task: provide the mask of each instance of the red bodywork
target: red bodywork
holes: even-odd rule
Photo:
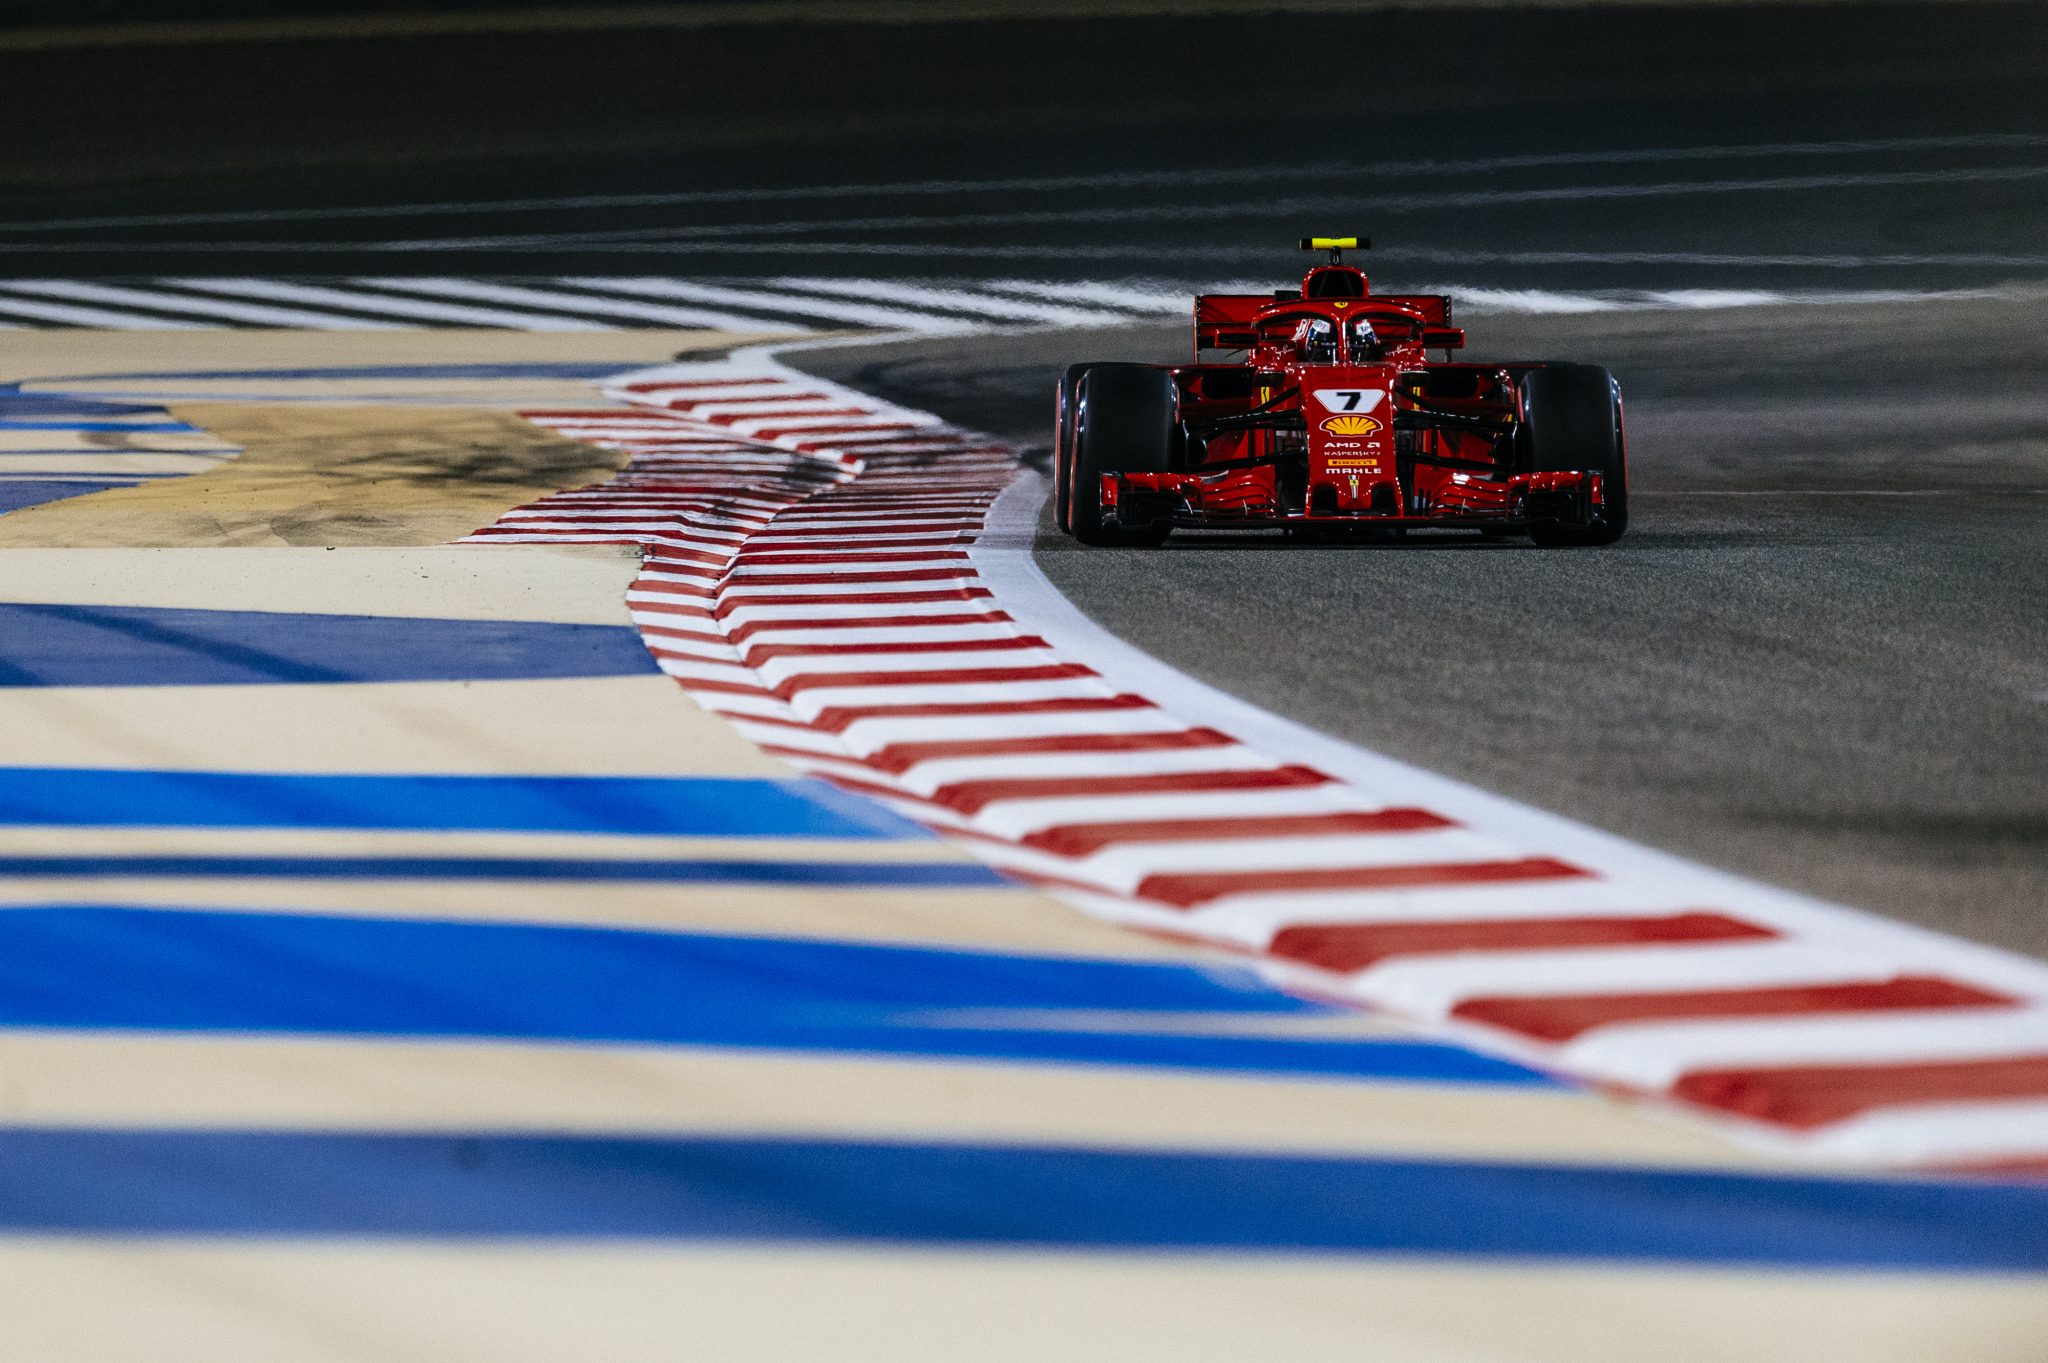
[[[1521,376],[1541,365],[1453,363],[1448,355],[1465,344],[1465,332],[1451,325],[1450,299],[1432,295],[1374,295],[1362,270],[1332,264],[1308,271],[1301,288],[1264,295],[1203,295],[1195,299],[1195,363],[1172,367],[1184,446],[1175,471],[1101,474],[1100,505],[1109,522],[1155,521],[1190,527],[1260,526],[1517,527],[1536,519],[1590,523],[1605,507],[1604,475],[1598,469],[1530,472],[1516,445],[1525,419]],[[1202,359],[1221,350],[1237,358]]]

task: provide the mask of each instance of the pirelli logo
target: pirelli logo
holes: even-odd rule
[[[1376,458],[1330,458],[1325,460],[1325,466],[1330,469],[1344,469],[1377,470],[1380,466],[1380,461]]]

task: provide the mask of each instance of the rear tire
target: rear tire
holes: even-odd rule
[[[1542,521],[1529,527],[1532,540],[1546,547],[1593,546],[1610,544],[1621,538],[1628,524],[1627,481],[1623,420],[1619,390],[1609,370],[1594,365],[1554,364],[1528,372],[1523,379],[1523,398],[1526,418],[1522,433],[1525,468],[1532,472],[1584,470],[1602,475],[1604,503],[1589,525]]]
[[[1108,363],[1087,366],[1077,382],[1072,412],[1073,446],[1069,494],[1069,532],[1082,543],[1098,546],[1150,547],[1164,542],[1172,528],[1164,522],[1131,526],[1106,523],[1100,496],[1102,475],[1114,473],[1165,472],[1172,470],[1180,441],[1176,386],[1169,370],[1134,364]]]
[[[1072,533],[1071,498],[1073,475],[1074,412],[1080,380],[1092,365],[1076,364],[1068,367],[1057,386],[1053,454],[1055,523],[1062,532]]]

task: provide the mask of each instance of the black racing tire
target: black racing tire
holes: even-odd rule
[[[1071,533],[1071,498],[1073,461],[1073,415],[1080,380],[1091,366],[1083,363],[1069,366],[1057,385],[1053,455],[1055,525],[1063,532]]]
[[[1170,370],[1137,364],[1105,363],[1087,366],[1077,383],[1074,411],[1069,533],[1082,543],[1097,546],[1150,547],[1162,543],[1172,530],[1166,522],[1132,526],[1105,524],[1100,498],[1101,476],[1107,473],[1164,472],[1172,470],[1180,438],[1176,386]]]
[[[1604,505],[1591,525],[1537,522],[1529,530],[1532,541],[1546,547],[1598,546],[1614,543],[1625,533],[1628,520],[1626,459],[1623,415],[1618,384],[1608,370],[1598,366],[1557,363],[1529,371],[1522,380],[1525,421],[1521,433],[1524,467],[1531,472],[1586,470],[1602,474]]]

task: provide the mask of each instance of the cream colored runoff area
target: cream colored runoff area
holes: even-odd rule
[[[183,552],[164,548],[22,548],[6,550],[5,599],[17,603],[180,607],[204,598],[214,610],[357,613],[428,619],[525,619],[559,623],[626,624],[622,595],[638,571],[638,552],[628,545],[559,546],[306,547],[267,549],[260,555]]]
[[[163,1126],[447,1131],[517,1130],[815,1136],[825,1134],[858,1139],[1030,1143],[1107,1148],[1285,1152],[1727,1168],[1761,1164],[1707,1134],[1610,1111],[1576,1093],[1144,1070],[1012,1062],[975,1064],[852,1056],[828,1059],[777,1053],[723,1053],[706,1049],[150,1036],[0,1034],[0,1071],[17,1076],[8,1089],[8,1120],[26,1125]],[[1157,1016],[1091,1017],[1092,1030],[1156,1030]],[[1313,1018],[1286,1029],[1303,1036],[1332,1035]],[[1368,1036],[1392,1031],[1369,1023],[1352,1029]]]
[[[719,934],[803,937],[1109,959],[1188,962],[1194,959],[1185,948],[1103,926],[1028,890],[1006,887],[904,890],[898,887],[849,887],[602,884],[564,885],[511,879],[477,880],[330,879],[107,876],[88,882],[94,902],[268,913],[280,910],[436,921],[644,928]],[[77,902],[81,881],[23,877],[0,880],[0,906]],[[930,855],[959,859],[949,848]]]
[[[468,1247],[451,1244],[170,1243],[145,1241],[59,1245],[0,1243],[0,1307],[21,1357],[119,1363],[360,1363],[368,1359],[428,1363],[698,1363],[1246,1363],[1250,1360],[1357,1360],[1392,1363],[2039,1363],[2048,1333],[2048,1304],[2033,1283],[1992,1277],[1960,1282],[1878,1273],[1832,1278],[1725,1270],[1626,1270],[1207,1254],[1155,1256],[658,1247],[638,1244]]]

